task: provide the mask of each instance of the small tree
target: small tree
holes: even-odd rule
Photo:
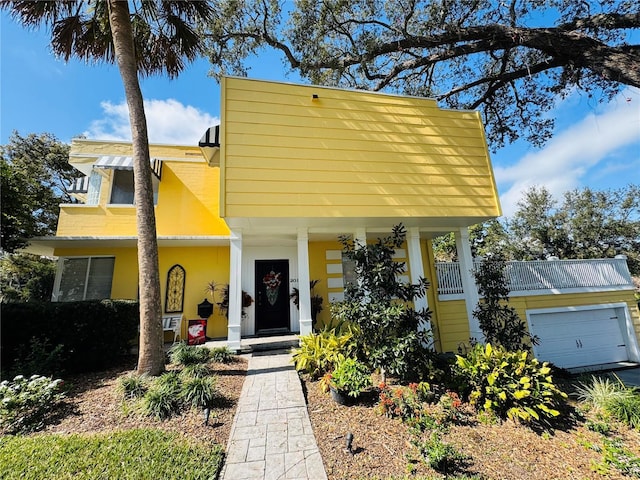
[[[479,290],[479,294],[483,297],[472,314],[479,322],[480,327],[485,335],[486,342],[495,345],[501,345],[510,351],[523,350],[529,351],[532,344],[537,344],[537,338],[529,333],[525,324],[518,315],[515,309],[508,304],[510,291],[505,277],[506,263],[502,255],[494,255],[485,260],[481,264],[474,272],[475,279]]]
[[[384,376],[385,372],[404,378],[414,377],[425,369],[428,364],[427,338],[425,332],[419,328],[430,320],[431,312],[427,309],[417,311],[411,303],[415,299],[425,296],[429,283],[424,277],[416,284],[399,282],[398,277],[405,272],[405,263],[394,261],[393,256],[396,249],[401,248],[405,240],[406,232],[402,225],[396,225],[389,237],[378,239],[374,244],[364,245],[344,236],[339,239],[343,246],[343,255],[354,263],[356,283],[348,283],[345,288],[346,300],[331,305],[331,315],[341,321],[347,321],[357,326],[355,337],[361,359],[373,368],[380,368]]]

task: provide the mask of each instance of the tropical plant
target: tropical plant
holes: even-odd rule
[[[371,373],[367,366],[353,358],[345,358],[344,360],[340,360],[331,374],[331,387],[342,393],[354,398],[358,397],[364,390],[372,385]]]
[[[63,384],[61,380],[54,380],[50,377],[34,375],[29,378],[19,375],[11,381],[0,381],[0,427],[11,433],[28,433],[42,428],[45,424],[49,415],[65,397],[62,388]]]
[[[387,372],[404,379],[417,378],[427,370],[429,365],[429,350],[425,347],[430,342],[421,326],[429,322],[431,314],[428,309],[417,311],[411,302],[425,295],[429,283],[424,278],[414,285],[398,280],[405,270],[405,263],[395,261],[393,257],[396,250],[402,247],[405,241],[406,231],[402,225],[395,225],[389,237],[379,238],[375,243],[363,245],[349,237],[339,237],[343,247],[343,256],[353,262],[356,282],[347,284],[345,290],[345,301],[332,303],[331,308],[332,318],[358,327],[354,330],[358,353],[358,357],[373,369],[380,369],[384,376]]]
[[[310,283],[311,315],[313,323],[315,324],[317,317],[318,313],[323,310],[323,300],[322,296],[314,293],[314,288],[319,282],[319,280],[311,280]],[[298,310],[299,308],[299,289],[295,286],[290,294],[290,297]]]
[[[177,413],[180,409],[182,396],[181,392],[182,388],[182,382],[177,372],[167,372],[155,379],[142,399],[142,411],[145,415],[154,417],[161,420],[168,418]]]
[[[194,30],[195,25],[210,18],[213,11],[210,1],[185,1],[177,2],[151,1],[81,0],[60,2],[3,1],[0,7],[28,28],[46,25],[52,29],[51,46],[55,54],[69,60],[72,56],[87,60],[116,62],[122,79],[131,124],[136,215],[140,314],[140,335],[138,372],[158,376],[164,369],[164,356],[157,240],[148,137],[143,98],[138,76],[164,73],[173,79],[185,68],[185,60],[192,61],[203,51],[201,39]]]
[[[530,334],[525,323],[518,315],[516,310],[508,304],[509,298],[509,289],[505,275],[506,263],[502,256],[498,254],[486,258],[474,272],[475,278],[479,293],[482,298],[473,312],[473,316],[478,319],[480,327],[484,334],[486,342],[502,346],[511,351],[531,350],[531,343],[536,344],[538,339]]]
[[[501,346],[494,347],[490,344],[482,345],[477,344],[465,357],[457,355],[457,371],[468,384],[469,401],[478,408],[493,412],[501,418],[508,418],[526,423],[547,424],[560,414],[560,408],[567,395],[554,384],[550,368],[546,362],[541,364],[537,359],[531,357],[528,351],[509,351]]]
[[[306,335],[300,337],[300,347],[293,350],[293,360],[296,370],[309,374],[313,378],[317,378],[328,372],[332,371],[341,359],[351,356],[355,348],[355,346],[352,329],[347,328],[339,332],[336,327],[332,328],[326,327],[318,333],[313,333]]]
[[[207,363],[194,363],[183,366],[185,367],[180,371],[180,374],[183,379],[196,378],[203,378],[211,375],[212,372]]]

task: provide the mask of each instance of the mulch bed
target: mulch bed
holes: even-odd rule
[[[559,479],[628,479],[612,466],[606,475],[595,472],[591,465],[602,461],[602,454],[589,447],[589,444],[602,445],[602,437],[586,428],[582,422],[567,425],[550,433],[538,432],[510,421],[492,425],[479,423],[471,408],[466,405],[467,419],[461,424],[453,424],[442,437],[443,441],[450,443],[470,458],[457,475],[474,475],[483,479],[507,480],[536,479],[542,480]],[[332,401],[329,395],[321,392],[318,383],[304,378],[311,420],[329,480],[348,479],[379,479],[412,477],[407,472],[408,460],[418,458],[407,427],[398,419],[388,418],[375,412],[375,395],[353,406],[342,406]],[[622,438],[625,448],[640,456],[640,432],[615,424],[617,429],[610,437]],[[414,463],[414,474],[437,478],[446,478],[422,462]],[[347,433],[354,434],[353,453],[346,452],[345,445]]]
[[[136,359],[132,357],[124,362],[121,366],[104,371],[65,378],[65,382],[69,388],[64,407],[55,421],[47,426],[43,431],[36,434],[49,433],[96,433],[139,428],[158,428],[163,430],[176,432],[198,441],[219,443],[226,449],[235,409],[246,373],[247,365],[246,359],[239,357],[229,364],[213,363],[213,370],[217,376],[218,390],[225,400],[220,408],[213,409],[210,416],[209,424],[205,425],[202,411],[188,410],[181,414],[162,421],[132,413],[127,414],[127,407],[117,389],[118,378],[134,371]]]

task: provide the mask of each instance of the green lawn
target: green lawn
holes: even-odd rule
[[[63,479],[85,480],[175,479],[216,479],[223,462],[223,451],[219,445],[194,444],[176,434],[154,429],[139,429],[105,434],[81,435],[68,435],[50,434],[30,436],[0,436],[0,476],[3,480],[20,479]]]

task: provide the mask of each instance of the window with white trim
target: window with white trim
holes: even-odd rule
[[[111,291],[115,257],[63,257],[59,261],[53,295],[53,301],[73,301],[95,299],[108,299],[111,295]]]

